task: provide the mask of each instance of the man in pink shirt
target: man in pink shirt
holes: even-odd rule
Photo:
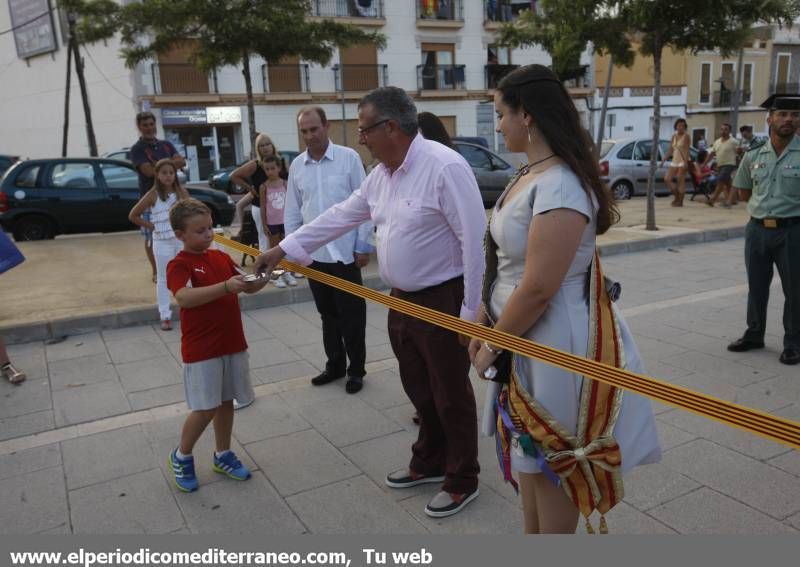
[[[381,278],[392,288],[391,295],[471,321],[476,319],[484,269],[483,238],[487,224],[477,182],[468,164],[457,152],[417,134],[417,111],[412,99],[400,88],[385,87],[373,90],[360,101],[358,113],[359,140],[380,163],[352,195],[295,232],[256,260],[255,271],[268,272],[285,256],[305,265],[311,264],[310,252],[370,219],[376,227],[376,246]],[[442,490],[426,505],[425,513],[435,518],[456,514],[478,495],[477,420],[475,397],[468,377],[469,365],[467,350],[456,334],[391,310],[387,321],[390,340],[398,360],[402,384],[420,417],[420,428],[409,467],[387,475],[386,484],[396,489],[443,481]]]

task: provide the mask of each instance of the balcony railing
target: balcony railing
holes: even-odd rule
[[[419,65],[417,68],[418,90],[463,90],[465,87],[465,65]]]
[[[516,20],[522,10],[531,8],[531,2],[527,0],[483,0],[485,22],[495,22],[499,23],[506,22],[511,22]]]
[[[152,65],[151,70],[155,94],[178,94],[201,93],[218,93],[217,77],[216,72],[206,73],[199,70],[191,64],[158,63]]]
[[[416,0],[416,15],[418,20],[440,20],[463,21],[463,0]]]
[[[489,64],[485,66],[485,81],[487,89],[495,89],[502,78],[515,69],[519,67],[519,65],[511,65]]]
[[[734,91],[730,90],[721,90],[719,91],[714,91],[713,102],[713,106],[718,107],[731,107],[735,101]],[[748,91],[742,91],[740,94],[739,105],[745,105],[751,100],[751,93]]]
[[[333,67],[336,90],[339,91],[343,90],[347,92],[358,91],[368,91],[380,87],[386,86],[388,82],[387,64],[345,64],[343,65],[336,65]]]
[[[320,17],[351,17],[374,18],[379,19],[384,17],[383,6],[383,0],[312,0],[312,15]]]
[[[262,65],[262,73],[263,89],[265,93],[290,93],[309,92],[310,88],[309,83],[309,68],[308,64],[268,64]]]

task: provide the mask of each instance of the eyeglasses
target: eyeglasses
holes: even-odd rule
[[[357,128],[357,132],[360,137],[366,134],[370,131],[377,127],[390,121],[392,119],[383,119],[369,126],[362,128]]]

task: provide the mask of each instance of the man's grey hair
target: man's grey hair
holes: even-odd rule
[[[358,105],[359,109],[367,105],[372,105],[378,115],[378,120],[392,119],[397,121],[402,132],[409,136],[414,136],[418,132],[417,110],[412,98],[401,88],[388,86],[374,89],[362,98]]]

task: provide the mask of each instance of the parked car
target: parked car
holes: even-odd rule
[[[229,177],[233,171],[245,163],[250,160],[249,159],[239,164],[219,169],[212,172],[208,179],[208,185],[212,188],[224,191],[229,194],[241,194],[246,193],[244,189],[232,183]],[[288,168],[291,163],[300,153],[296,151],[280,151],[279,153],[285,161]]]
[[[130,148],[128,147],[113,151],[104,153],[100,157],[125,161],[133,163],[130,156]],[[180,169],[177,173],[179,183],[184,186],[187,184],[187,178],[185,172]]]
[[[19,157],[17,156],[6,155],[0,154],[0,178],[2,178],[4,172],[8,170],[15,162],[19,160]]]
[[[12,232],[16,240],[36,240],[52,238],[59,234],[132,230],[135,226],[128,219],[129,212],[139,198],[138,177],[132,165],[124,161],[99,158],[56,158],[19,161],[10,168],[0,183],[0,223],[4,230]],[[235,212],[235,207],[231,197],[217,190],[188,188],[190,195],[210,207],[215,225],[230,225]]]
[[[477,180],[484,206],[488,208],[493,206],[517,169],[495,153],[477,144],[456,141],[453,146],[466,160],[472,168]]]
[[[452,138],[452,142],[464,142],[479,145],[485,148],[489,148],[486,138],[479,136],[456,136]]]
[[[646,195],[651,155],[652,140],[642,138],[636,139],[630,138],[619,140],[606,140],[602,142],[600,163],[601,177],[609,186],[617,200],[629,199],[634,195]],[[657,157],[657,167],[655,183],[655,194],[670,194],[663,178],[667,174],[668,164],[661,166],[661,162],[669,149],[670,141],[661,139],[659,143],[659,153]],[[696,160],[698,151],[693,146],[690,150],[690,156],[692,160]],[[693,186],[689,175],[687,173],[686,182],[687,189]]]

